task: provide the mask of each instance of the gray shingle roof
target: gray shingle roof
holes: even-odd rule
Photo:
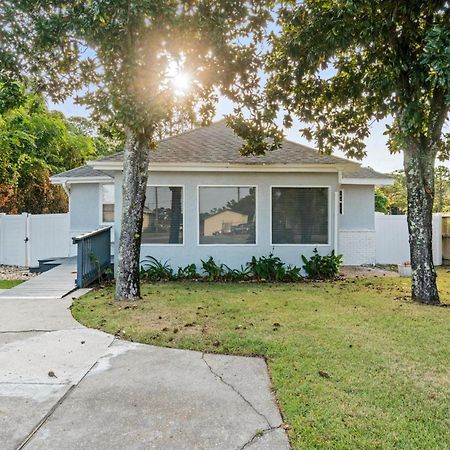
[[[95,177],[108,177],[110,176],[101,171],[97,170],[90,166],[84,165],[64,172],[53,175],[52,178],[74,178]]]
[[[281,148],[268,153],[263,156],[241,156],[239,152],[243,142],[230,128],[226,126],[225,121],[221,120],[206,127],[199,128],[160,140],[157,150],[151,153],[150,163],[217,163],[240,164],[331,164],[348,163],[349,161],[335,156],[321,155],[317,150],[300,144],[285,140]],[[124,154],[121,152],[99,160],[100,161],[114,161],[121,162]]]
[[[381,179],[392,178],[392,176],[388,174],[385,174],[377,172],[371,168],[369,167],[361,167],[358,171],[348,172],[344,172],[343,175],[344,178],[356,178],[354,179],[363,178],[376,178]]]
[[[199,128],[174,136],[165,139],[160,142],[157,150],[151,153],[150,163],[176,163],[180,164],[207,163],[247,164],[251,165],[260,164],[336,164],[349,163],[349,160],[329,155],[321,155],[317,150],[300,144],[285,140],[282,147],[263,156],[253,156],[245,157],[240,155],[239,150],[242,145],[242,141],[222,120],[207,127]],[[97,170],[90,166],[85,165],[53,176],[53,178],[108,177],[107,173]],[[348,178],[365,178],[386,179],[390,176],[379,173],[370,168],[362,167],[354,171],[344,172],[343,177]],[[124,152],[120,152],[97,161],[122,162]]]

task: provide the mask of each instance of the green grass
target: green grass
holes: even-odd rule
[[[289,436],[294,449],[328,448],[339,449],[448,449],[450,440],[449,412],[450,402],[450,309],[418,305],[408,301],[409,288],[407,280],[395,278],[372,278],[340,281],[333,283],[261,284],[168,283],[143,286],[143,299],[135,303],[114,303],[112,287],[93,292],[75,301],[72,311],[76,319],[89,326],[119,335],[125,339],[157,345],[220,353],[264,356],[267,360],[275,391],[285,422],[290,425]],[[450,271],[439,270],[439,281],[442,300],[450,304]]]
[[[22,283],[24,281],[22,280],[0,280],[0,289],[8,289],[18,285]]]

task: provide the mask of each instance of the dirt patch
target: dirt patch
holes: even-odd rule
[[[389,269],[375,266],[345,266],[340,269],[340,274],[348,278],[354,278],[377,277],[397,277],[399,276],[397,272]]]
[[[36,274],[30,272],[28,268],[26,267],[0,265],[0,280],[26,280],[36,275]]]

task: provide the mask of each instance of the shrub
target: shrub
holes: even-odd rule
[[[301,268],[294,266],[286,266],[279,257],[275,257],[271,252],[268,256],[262,256],[258,258],[254,257],[251,260],[247,265],[253,277],[258,280],[273,281],[277,282],[280,281],[297,281],[300,277]]]
[[[300,267],[288,265],[285,270],[285,273],[284,280],[293,282],[297,281],[302,278],[301,273],[302,268]]]
[[[342,264],[342,255],[335,255],[334,249],[329,255],[322,256],[319,254],[317,248],[315,248],[312,255],[309,259],[303,255],[301,255],[302,260],[304,264],[303,268],[308,276],[309,277],[315,279],[328,279],[333,278],[339,273],[339,268]]]
[[[226,276],[227,280],[232,281],[246,281],[250,279],[251,279],[251,272],[250,268],[247,263],[245,267],[241,265],[239,269],[231,269],[226,266],[228,270],[226,274]]]
[[[197,273],[197,266],[193,263],[180,268],[175,272],[167,261],[163,262],[158,260],[152,256],[148,256],[142,261],[141,276],[144,280],[155,281],[184,280],[200,279],[210,281],[247,281],[252,280],[276,282],[295,282],[302,278],[300,274],[302,268],[292,265],[285,265],[278,256],[276,258],[271,252],[268,256],[254,257],[244,266],[240,266],[240,268],[232,269],[226,265],[217,263],[211,255],[206,261],[201,260],[203,274]]]
[[[193,263],[183,267],[179,267],[177,273],[176,278],[179,279],[191,279],[189,280],[201,278],[201,276],[197,271],[196,265]]]
[[[224,278],[229,270],[224,264],[217,264],[213,257],[211,255],[207,261],[201,260],[202,268],[206,275],[206,278],[210,281],[218,281]]]
[[[168,263],[168,261],[162,262],[158,260],[152,256],[147,256],[142,263],[141,273],[141,277],[147,279],[151,281],[165,281],[175,279],[174,275],[173,270]]]

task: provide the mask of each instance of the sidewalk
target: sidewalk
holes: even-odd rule
[[[102,332],[86,328],[75,321],[70,314],[71,296],[83,294],[77,291],[64,299],[17,299],[0,296],[0,440],[3,449],[160,449],[224,449],[249,449],[286,450],[290,447],[285,433],[280,427],[282,420],[273,397],[265,363],[262,359],[209,354],[150,346],[122,341]]]

